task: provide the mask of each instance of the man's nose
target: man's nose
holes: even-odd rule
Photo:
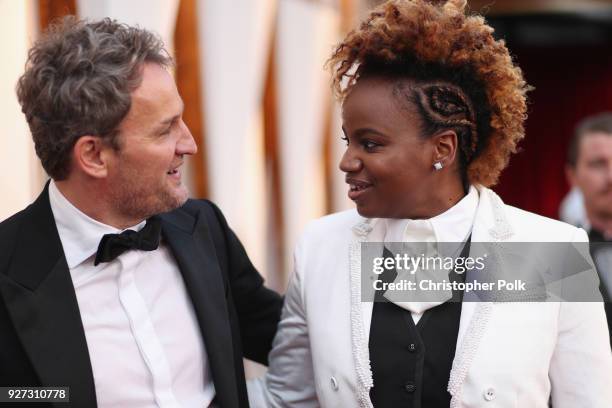
[[[176,147],[176,155],[183,155],[185,154],[192,155],[196,153],[198,149],[197,145],[189,129],[186,125],[182,119],[179,124],[180,128],[181,135]]]

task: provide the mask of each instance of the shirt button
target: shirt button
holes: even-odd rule
[[[416,389],[416,385],[410,382],[408,383],[406,383],[404,387],[407,393],[413,393]]]
[[[411,353],[412,352],[416,351],[416,347],[417,348],[415,343],[411,343],[408,345],[408,349]]]
[[[330,380],[331,388],[335,391],[337,391],[339,387],[337,379],[333,376],[332,376]]]
[[[496,395],[495,394],[495,390],[492,388],[488,388],[483,394],[484,399],[487,401],[491,401],[495,399]]]

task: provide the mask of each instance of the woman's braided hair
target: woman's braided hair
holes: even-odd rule
[[[524,121],[526,117],[526,93],[529,89],[519,68],[515,66],[503,41],[493,39],[493,30],[481,16],[464,14],[466,0],[450,0],[446,2],[418,0],[391,0],[374,9],[360,27],[352,32],[338,45],[328,63],[333,75],[333,88],[342,101],[359,78],[380,77],[395,81],[394,94],[415,104],[422,118],[424,135],[433,135],[442,130],[453,129],[459,138],[459,158],[463,175],[469,183],[490,186],[496,183],[511,154],[515,152],[517,144],[524,136]]]

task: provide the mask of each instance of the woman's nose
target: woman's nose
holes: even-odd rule
[[[339,164],[340,171],[347,173],[355,172],[361,169],[362,163],[360,159],[350,152],[350,149],[347,149],[342,158]]]

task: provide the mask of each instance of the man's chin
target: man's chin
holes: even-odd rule
[[[155,215],[172,211],[180,207],[186,203],[188,199],[188,193],[186,189],[174,189],[170,190],[166,190],[157,196],[156,204],[148,206],[148,216]]]
[[[177,200],[176,205],[173,209],[179,208],[180,207],[184,205],[188,200],[188,196],[187,194],[182,197],[181,197]]]
[[[189,197],[189,194],[187,190],[183,185],[173,191],[171,195],[173,201],[169,203],[169,207],[167,211],[171,211],[180,207],[186,203]]]

